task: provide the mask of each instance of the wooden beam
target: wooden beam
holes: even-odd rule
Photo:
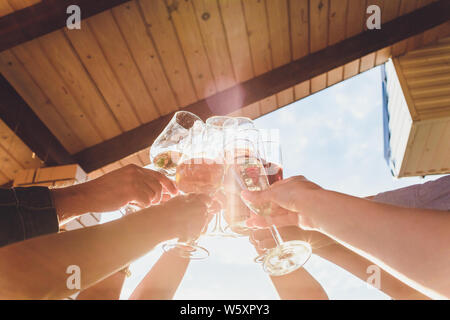
[[[183,109],[195,113],[204,119],[211,115],[225,115],[280,92],[302,82],[322,74],[403,40],[437,26],[450,20],[450,0],[440,0],[406,15],[400,17],[383,25],[380,30],[369,30],[312,54],[294,61],[195,103]],[[172,115],[167,115],[116,137],[84,150],[75,155],[75,159],[88,172],[95,170],[145,148],[150,146],[169,120]]]
[[[85,171],[89,173],[144,149],[150,146],[171,119],[174,113],[171,113],[136,128],[106,141],[83,150],[73,156],[76,160]],[[201,103],[196,103],[181,110],[189,111],[197,115],[204,120],[213,115],[210,109],[205,105]]]
[[[44,0],[38,3],[0,18],[0,52],[25,42],[62,28],[66,26],[66,21],[69,16],[66,11],[68,6],[73,5],[78,5],[81,10],[81,18],[84,19],[131,0]]]
[[[35,114],[28,105],[3,76],[0,73],[0,117],[19,138],[42,160],[48,165],[62,165],[75,163],[73,158]]]

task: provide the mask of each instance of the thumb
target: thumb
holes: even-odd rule
[[[243,190],[241,193],[243,199],[248,201],[252,203],[256,203],[263,202],[271,201],[271,193],[269,190],[259,191],[253,191]]]
[[[253,191],[243,190],[241,193],[243,199],[248,201],[252,203],[258,203],[271,202],[276,204],[282,208],[294,212],[298,212],[297,208],[295,204],[295,194],[292,189],[287,189],[281,183],[280,185],[274,184],[268,189],[261,191]]]

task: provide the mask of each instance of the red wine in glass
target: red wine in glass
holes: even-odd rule
[[[283,170],[281,166],[277,164],[270,162],[265,162],[264,165],[269,183],[271,185],[274,183],[283,179]]]

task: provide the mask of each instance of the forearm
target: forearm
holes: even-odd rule
[[[66,273],[68,266],[74,265],[79,267],[81,271],[81,290],[85,289],[125,267],[133,261],[146,253],[159,243],[175,236],[170,233],[170,222],[161,216],[166,212],[158,207],[154,207],[106,224],[83,229],[40,237],[8,246],[0,249],[0,274],[5,275],[0,277],[1,299],[58,299],[66,297],[78,291],[69,289],[66,284],[67,280],[70,275]]]
[[[346,270],[363,281],[367,281],[372,274],[370,273],[368,268],[374,264],[370,261],[359,255],[339,244],[333,244],[328,246],[322,247],[314,250],[314,253],[323,258]],[[406,300],[417,299],[421,300],[429,298],[416,290],[407,285],[380,268],[379,289],[394,299],[399,300]]]
[[[282,300],[328,300],[328,296],[323,288],[318,281],[311,276],[303,267],[291,273],[283,276],[277,277],[271,277],[272,282],[276,288],[279,295]]]
[[[96,190],[89,191],[89,181],[88,183],[62,188],[52,189],[51,193],[56,211],[58,216],[60,225],[63,225],[72,219],[85,213],[94,212],[95,200],[94,198]]]
[[[316,192],[304,209],[307,214],[312,220],[315,228],[379,265],[399,279],[425,294],[437,297],[436,293],[450,297],[449,284],[445,281],[450,273],[450,256],[447,244],[450,243],[450,219],[449,212],[402,208],[378,203],[333,192],[321,190]]]
[[[84,290],[77,296],[77,300],[119,300],[123,285],[126,279],[126,275],[124,272],[120,271],[115,273],[107,278]]]
[[[163,254],[160,258],[136,288],[130,297],[130,300],[169,300],[173,298],[183,278],[190,261],[189,259],[182,258],[173,253],[168,252]]]

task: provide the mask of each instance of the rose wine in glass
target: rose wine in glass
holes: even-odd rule
[[[224,124],[227,123],[237,123],[237,119],[232,117],[226,116],[214,116],[207,119],[206,122],[205,129],[210,140],[215,141],[216,146],[214,147],[220,149],[219,155],[223,160],[224,154],[223,150],[224,146],[225,135],[227,130]],[[211,230],[208,230],[206,235],[210,237],[236,237],[241,235],[234,232],[223,225],[224,217],[227,213],[227,208],[222,208],[215,213],[214,218],[211,223]],[[226,197],[225,192],[225,185],[221,185],[220,190],[216,194],[216,196],[222,196],[222,200]],[[226,166],[223,170],[227,171]]]
[[[221,188],[225,169],[223,159],[220,155],[220,147],[215,143],[215,137],[212,135],[208,135],[208,131],[204,128],[199,131],[192,130],[188,139],[185,143],[182,157],[176,168],[175,179],[179,190],[184,193],[191,193],[204,194],[211,197]],[[209,256],[209,252],[204,248],[197,245],[197,238],[184,241],[179,240],[174,244],[164,244],[163,250],[177,253],[181,257],[193,259],[203,259]],[[176,249],[174,252],[170,249]]]
[[[179,164],[176,169],[176,182],[179,189],[185,193],[197,193],[209,195],[213,195],[221,186],[224,173],[224,164],[216,163],[212,160],[198,158],[200,159],[190,159]]]

